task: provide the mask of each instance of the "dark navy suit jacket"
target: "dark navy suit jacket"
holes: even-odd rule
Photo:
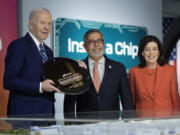
[[[120,63],[116,62],[105,57],[105,70],[103,79],[100,88],[99,93],[97,93],[93,84],[92,85],[88,91],[80,95],[75,96],[69,95],[65,95],[64,104],[64,113],[68,113],[73,112],[75,111],[75,104],[76,102],[76,112],[87,112],[108,111],[119,111],[120,109],[119,100],[121,99],[122,106],[124,110],[132,110],[134,109],[134,105],[130,88],[129,81],[127,77],[127,73],[126,73],[124,65]],[[88,65],[88,60],[87,58],[83,61],[85,61],[86,65]]]
[[[8,106],[8,115],[21,115],[42,114],[50,114],[54,112],[54,94],[52,93],[47,93],[43,92],[43,94],[40,94],[39,90],[41,80],[42,81],[43,81],[42,70],[42,65],[43,65],[40,53],[36,45],[28,33],[25,36],[14,41],[8,46],[7,55],[6,53],[5,63],[4,84],[4,88],[10,90]],[[48,58],[53,58],[53,53],[51,49],[45,45],[45,48]]]

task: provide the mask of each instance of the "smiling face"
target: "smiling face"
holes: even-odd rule
[[[142,53],[142,55],[144,58],[146,62],[148,68],[149,67],[154,67],[155,66],[156,68],[158,57],[159,59],[159,54],[160,54],[157,43],[152,41],[152,42],[147,43],[147,44],[144,49]]]
[[[87,40],[87,42],[84,46],[88,54],[92,59],[96,61],[100,59],[104,54],[104,41],[102,35],[98,32],[93,32],[89,34]]]
[[[46,39],[47,39],[48,36],[51,30],[52,21],[52,17],[50,13],[46,11],[38,11],[34,14],[36,15],[29,21],[29,28],[31,33],[37,38],[40,43],[42,42]]]

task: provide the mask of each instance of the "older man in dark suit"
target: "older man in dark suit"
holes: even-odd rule
[[[32,10],[29,16],[29,32],[25,36],[14,41],[8,46],[7,54],[5,60],[4,86],[4,88],[10,90],[9,100],[8,107],[8,115],[11,116],[24,115],[24,116],[36,114],[54,114],[54,92],[61,92],[53,86],[54,81],[50,80],[43,80],[42,71],[42,66],[48,59],[53,58],[53,53],[51,49],[43,42],[48,36],[51,30],[52,18],[51,14],[49,10],[45,8],[37,8]]]
[[[88,53],[88,57],[84,60],[87,66],[92,79],[93,84],[92,85],[88,91],[83,94],[75,96],[67,95],[65,95],[64,104],[64,110],[65,116],[69,116],[65,114],[70,114],[75,112],[75,107],[77,113],[88,112],[105,112],[109,111],[113,112],[116,111],[120,111],[120,107],[119,100],[121,99],[123,110],[133,110],[134,106],[131,92],[129,83],[124,65],[115,61],[111,60],[104,55],[104,39],[102,34],[99,30],[95,29],[91,29],[85,33],[83,40],[84,40],[84,47]],[[89,114],[87,114],[87,118],[89,118]],[[73,115],[68,115],[71,116]]]

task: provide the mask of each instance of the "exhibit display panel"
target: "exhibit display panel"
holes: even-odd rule
[[[140,111],[128,111],[124,112],[97,112],[79,113],[74,116],[71,114],[55,114],[55,118],[51,118],[51,115],[40,115],[22,116],[18,116],[8,117],[0,116],[0,135],[9,134],[18,134],[22,135],[26,134],[35,135],[173,135],[180,135],[180,117],[179,112],[174,112],[162,111],[161,115],[155,116],[153,111],[148,111],[144,112]],[[148,114],[148,115],[139,116],[139,113]],[[171,114],[172,115],[166,115]]]

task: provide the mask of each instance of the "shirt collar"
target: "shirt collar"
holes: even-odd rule
[[[105,62],[105,57],[103,56],[98,62],[99,64],[103,64],[104,66]],[[92,58],[88,57],[89,63],[91,65],[93,65],[95,62]]]
[[[38,48],[39,48],[39,45],[42,44],[43,46],[43,41],[41,44],[34,35],[30,32],[29,33],[30,35]]]

